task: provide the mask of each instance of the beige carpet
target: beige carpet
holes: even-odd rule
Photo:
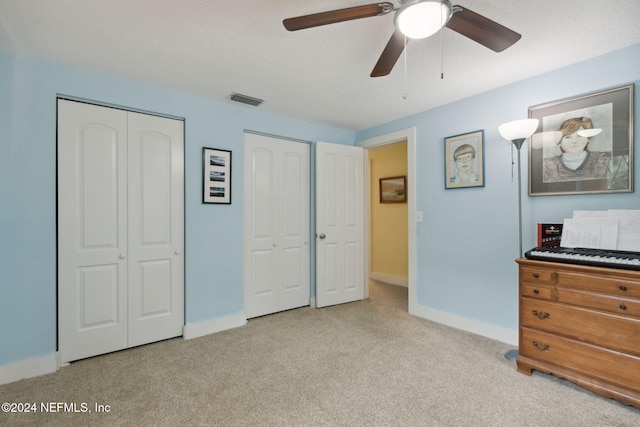
[[[522,375],[503,355],[511,346],[411,316],[406,312],[406,290],[372,288],[370,300],[321,309],[304,308],[254,319],[243,327],[187,341],[179,338],[76,362],[56,373],[0,386],[0,401],[5,402],[36,403],[39,412],[41,402],[75,403],[80,411],[84,402],[92,412],[74,413],[0,414],[0,426],[181,426],[186,425],[245,426],[578,426],[640,426],[640,410],[595,395],[562,380],[544,374]],[[110,413],[95,413],[95,404],[109,405]]]

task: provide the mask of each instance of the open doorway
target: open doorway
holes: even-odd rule
[[[410,314],[416,314],[416,243],[417,233],[416,218],[415,139],[415,128],[409,128],[358,142],[357,145],[367,149],[366,159],[370,152],[379,148],[390,147],[396,144],[404,148],[404,155],[406,172],[396,175],[383,169],[384,174],[390,173],[389,177],[400,176],[406,176],[406,203],[402,203],[404,210],[402,214],[405,220],[400,222],[405,234],[403,255],[406,268],[405,273],[392,272],[386,275],[374,270],[372,256],[372,216],[371,209],[366,209],[366,237],[365,248],[368,252],[365,258],[367,279],[364,283],[367,287],[366,296],[373,298],[384,298],[389,300],[389,304],[397,305],[401,303]],[[373,203],[379,203],[379,177],[373,178],[371,164],[367,161],[365,165],[365,180],[367,187],[365,205],[370,207]],[[371,190],[374,186],[378,187],[375,193]],[[372,184],[374,178],[376,182]]]
[[[406,188],[407,184],[407,140],[399,141],[370,148],[367,151],[369,166],[369,280],[369,297],[374,302],[408,311],[408,213]]]

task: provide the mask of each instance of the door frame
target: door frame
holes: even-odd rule
[[[356,142],[356,146],[365,148],[365,159],[368,158],[368,149],[391,144],[398,142],[406,141],[407,147],[407,176],[408,234],[408,313],[417,315],[416,310],[417,304],[416,300],[417,248],[416,196],[416,157],[415,153],[416,145],[416,127],[401,130]],[[365,236],[365,299],[369,293],[370,248],[370,207],[365,212],[365,225],[366,229]],[[367,190],[365,194],[365,206],[370,206],[371,200],[370,193],[370,177],[371,173],[369,163],[365,161],[364,172]]]

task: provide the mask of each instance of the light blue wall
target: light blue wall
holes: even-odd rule
[[[195,323],[240,313],[243,308],[243,134],[245,129],[308,141],[326,141],[352,145],[355,137],[353,132],[264,113],[259,110],[225,103],[6,52],[0,50],[0,365],[53,354],[56,348],[56,98],[57,94],[185,118],[186,308],[186,323]],[[232,205],[202,205],[201,200],[202,146],[233,150]]]
[[[528,117],[528,107],[560,99],[635,82],[636,86],[640,80],[640,44],[619,51],[494,90],[466,99],[357,133],[356,140],[362,140],[410,127],[416,126],[417,210],[424,211],[424,222],[418,225],[417,304],[476,321],[513,330],[517,330],[517,266],[513,260],[518,256],[517,185],[517,168],[511,181],[511,145],[499,136],[497,129],[501,123]],[[522,147],[523,179],[523,251],[536,245],[536,223],[561,221],[575,210],[640,209],[640,198],[637,193],[533,197],[527,197],[528,155],[527,147]],[[444,137],[485,129],[485,188],[444,190]],[[640,127],[640,108],[636,94],[635,109],[636,142]],[[636,165],[635,188],[640,191],[640,173]],[[640,148],[635,146],[635,164],[640,165]]]
[[[0,365],[50,355],[56,349],[56,271],[55,98],[59,94],[185,118],[186,128],[185,162],[186,212],[186,317],[189,324],[236,314],[242,310],[243,133],[245,129],[310,141],[328,141],[346,144],[414,126],[417,130],[417,209],[424,212],[424,222],[418,226],[417,304],[473,320],[517,330],[517,269],[513,261],[517,254],[517,187],[511,179],[510,145],[499,137],[497,128],[500,123],[526,117],[529,106],[640,80],[640,44],[605,56],[356,133],[273,115],[204,98],[0,51]],[[524,185],[524,249],[535,246],[536,222],[561,220],[577,209],[640,208],[640,198],[635,194],[527,197]],[[444,190],[443,138],[480,129],[485,129],[485,188]],[[201,150],[203,146],[233,150],[233,203],[227,207],[201,204]],[[527,177],[527,150],[523,150],[523,177]],[[636,100],[635,129],[639,129],[640,109]],[[639,148],[635,150],[635,163],[640,164]],[[636,173],[635,188],[640,183]]]

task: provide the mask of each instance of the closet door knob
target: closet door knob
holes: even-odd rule
[[[325,239],[326,238],[326,234],[325,233],[321,233],[318,237],[321,239]]]
[[[175,255],[180,255],[181,254],[181,250],[177,250],[173,253],[175,253]]]
[[[124,254],[120,254],[119,257],[119,259],[123,260],[127,258],[126,257]]]

